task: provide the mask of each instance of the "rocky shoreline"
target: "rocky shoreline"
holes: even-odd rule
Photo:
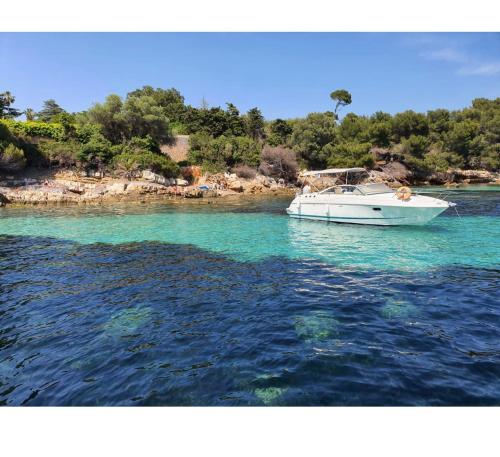
[[[201,179],[194,185],[189,185],[187,181],[182,179],[168,179],[150,172],[144,172],[140,177],[130,180],[107,177],[83,177],[74,172],[57,172],[51,177],[29,177],[17,178],[12,176],[0,179],[0,205],[11,204],[23,205],[52,204],[83,204],[102,203],[120,201],[140,201],[179,198],[214,198],[234,195],[294,193],[297,189],[277,182],[273,179],[262,176],[257,176],[252,179],[239,178],[235,175],[227,174],[207,176]]]
[[[19,177],[9,176],[0,179],[0,205],[10,204],[17,205],[58,204],[97,204],[120,201],[142,201],[163,199],[210,198],[243,195],[288,194],[293,195],[305,180],[299,175],[297,184],[289,184],[258,174],[252,178],[244,178],[228,173],[221,173],[202,176],[196,179],[196,185],[189,185],[187,180],[168,178],[146,171],[140,176],[130,180],[95,176],[82,176],[73,171],[59,171],[49,176]],[[373,170],[363,177],[360,182],[376,182],[385,183],[393,187],[405,185],[443,185],[452,186],[472,184],[500,184],[500,174],[482,170],[451,170],[445,173],[435,173],[420,180],[398,164],[388,164],[378,170]],[[309,179],[307,180],[319,190],[335,184],[336,178]]]

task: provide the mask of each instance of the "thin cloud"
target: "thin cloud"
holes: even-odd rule
[[[489,76],[493,75],[500,74],[500,62],[491,63],[481,64],[476,66],[466,67],[459,69],[459,74],[468,75],[484,75]]]
[[[449,48],[444,48],[425,52],[421,53],[421,56],[429,60],[442,61],[446,62],[459,63],[464,63],[469,61],[468,57],[463,53],[455,49],[447,47]]]
[[[478,76],[491,76],[500,74],[500,61],[485,61],[473,56],[456,46],[443,46],[439,47],[437,42],[434,42],[432,47],[425,45],[425,49],[418,54],[427,60],[452,64],[457,66],[455,71],[457,75]]]

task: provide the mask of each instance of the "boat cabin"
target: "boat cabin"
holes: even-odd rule
[[[318,192],[318,194],[359,195],[373,195],[387,193],[394,193],[393,189],[386,185],[381,183],[372,183],[374,184],[356,185],[348,185],[346,184],[333,186],[322,191]]]

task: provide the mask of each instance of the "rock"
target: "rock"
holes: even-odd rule
[[[241,182],[237,180],[232,181],[228,182],[228,186],[227,184],[228,189],[238,192],[242,192],[243,191],[243,187]]]
[[[446,184],[453,181],[453,177],[451,174],[444,172],[434,172],[429,176],[428,180],[429,184],[436,185],[441,185]]]
[[[169,179],[167,183],[167,178],[161,175],[157,174],[156,174],[149,170],[146,170],[142,171],[142,178],[153,182],[165,185],[168,185],[169,181]]]
[[[403,182],[407,182],[410,178],[410,172],[407,167],[403,164],[399,162],[390,162],[385,165],[381,168],[382,172],[390,179],[394,181]]]
[[[113,194],[119,194],[124,193],[127,188],[127,183],[121,182],[118,182],[107,185],[107,192]]]
[[[184,197],[187,198],[202,198],[203,196],[203,191],[199,189],[195,188],[193,188],[188,190],[184,193]]]
[[[498,175],[492,172],[485,170],[467,170],[455,169],[449,171],[454,175],[455,179],[462,180],[469,183],[486,183],[493,182],[498,179]]]
[[[187,181],[183,179],[176,179],[175,181],[175,185],[182,186],[186,186],[188,185],[188,181]]]

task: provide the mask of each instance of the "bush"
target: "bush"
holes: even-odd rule
[[[227,137],[223,135],[215,139],[204,133],[195,134],[190,137],[190,149],[188,155],[188,160],[193,163],[203,165],[204,169],[220,171],[239,164],[251,166],[257,166],[260,158],[260,145],[255,141],[248,137]]]
[[[113,154],[112,146],[110,142],[104,138],[100,133],[91,137],[89,141],[81,146],[77,156],[78,160],[88,167],[100,169],[109,162]]]
[[[253,179],[256,177],[256,173],[257,173],[255,169],[246,165],[238,165],[232,169],[232,172],[236,174],[238,177],[248,179]]]
[[[296,154],[291,150],[281,146],[273,147],[266,145],[263,150],[262,153],[261,163],[258,170],[264,175],[282,178],[288,181],[295,181],[299,167],[297,161]]]
[[[0,123],[4,124],[14,135],[25,135],[31,137],[39,137],[50,138],[56,140],[62,140],[65,132],[63,127],[61,124],[32,121],[28,121],[24,122],[11,120],[1,119]]]
[[[99,125],[90,123],[85,123],[87,124],[80,125],[76,127],[76,137],[80,143],[86,143],[90,141],[93,136],[97,135],[102,133]]]
[[[141,152],[123,152],[113,158],[112,165],[116,171],[129,177],[136,171],[143,170],[149,170],[167,177],[177,177],[180,171],[179,168],[169,157],[147,151],[143,151]]]
[[[4,121],[0,121],[0,141],[3,141],[10,142],[12,138],[11,132],[7,126]]]
[[[76,165],[78,161],[81,145],[75,141],[61,142],[50,140],[44,140],[39,143],[38,149],[45,163],[60,167],[71,167]]]
[[[26,165],[26,159],[23,150],[17,147],[11,143],[1,152],[0,159],[0,169],[8,171],[17,171],[23,169]]]
[[[375,162],[374,158],[370,151],[371,147],[371,143],[360,143],[346,142],[333,146],[328,144],[327,148],[330,154],[327,163],[329,167],[363,167],[370,168],[374,166]]]

